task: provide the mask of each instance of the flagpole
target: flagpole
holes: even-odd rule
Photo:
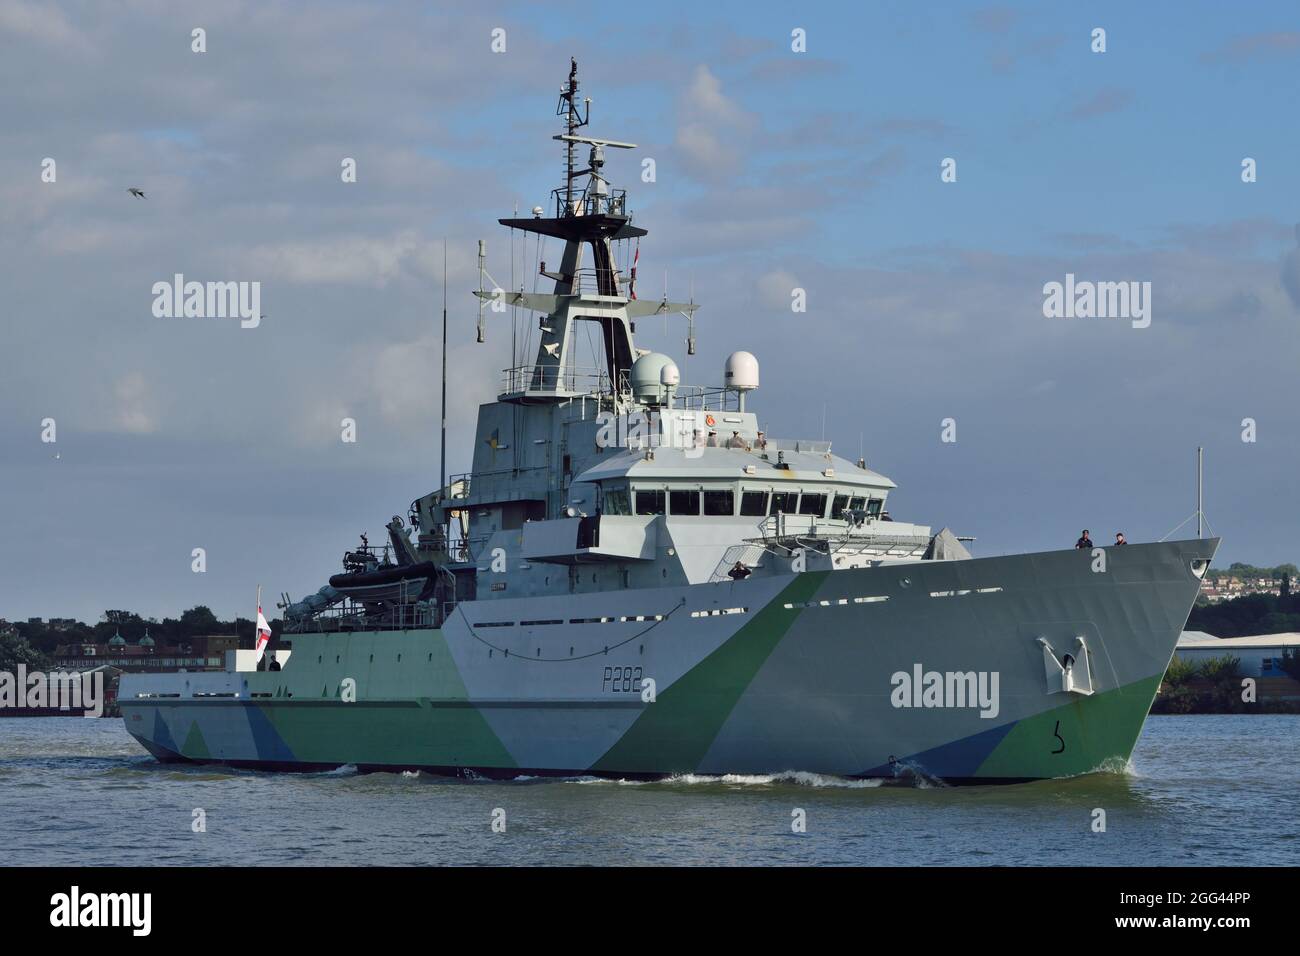
[[[255,616],[254,620],[255,644],[254,649],[256,656],[260,637],[259,628],[261,612],[261,595],[262,587],[259,582],[257,589],[257,595]]]
[[[447,242],[444,237],[443,289],[442,318],[441,418],[440,475],[439,498],[441,498],[446,487],[446,433],[447,421],[446,412],[447,326]]]

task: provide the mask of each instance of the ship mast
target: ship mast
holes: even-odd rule
[[[508,227],[564,241],[558,268],[550,269],[541,261],[539,274],[555,282],[552,294],[479,289],[475,294],[497,306],[519,306],[545,315],[538,325],[542,333],[533,364],[508,370],[502,400],[529,402],[563,401],[581,394],[617,395],[636,357],[632,336],[632,320],[639,316],[677,312],[692,315],[695,305],[630,299],[615,261],[613,242],[648,235],[646,230],[633,225],[625,189],[613,189],[604,175],[605,149],[636,149],[636,144],[579,133],[590,121],[590,97],[579,102],[579,85],[576,60],[571,58],[570,72],[560,91],[556,114],[563,118],[563,131],[552,138],[564,144],[564,182],[552,192],[550,215],[540,206],[534,208],[532,218],[504,218],[497,221]],[[571,333],[577,320],[599,325],[604,343],[602,368],[577,370],[572,367]],[[578,168],[577,150],[580,144],[590,147],[586,167]],[[480,267],[482,272],[483,245],[480,241]],[[589,251],[590,264],[583,263]]]
[[[590,116],[590,98],[585,101],[586,115],[579,121],[577,103],[577,93],[579,88],[576,59],[571,57],[571,67],[566,88],[562,89],[556,115],[565,115],[567,132],[566,145],[565,190],[565,209],[573,210],[573,184],[575,177],[575,152],[578,140],[575,135],[577,129],[588,124]]]

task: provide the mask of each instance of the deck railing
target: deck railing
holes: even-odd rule
[[[378,614],[369,613],[363,605],[350,603],[346,605],[327,609],[296,622],[286,622],[284,633],[303,634],[366,630],[389,630],[440,627],[454,601],[441,608],[433,602],[420,602],[414,604],[392,605],[385,612]]]
[[[562,367],[556,366],[550,367],[531,364],[504,369],[500,394],[506,395],[519,394],[530,391],[557,391],[578,394],[607,394],[610,390],[610,380],[606,371],[600,368],[571,366]]]

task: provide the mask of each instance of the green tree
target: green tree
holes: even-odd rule
[[[1198,675],[1199,669],[1195,663],[1175,655],[1171,660],[1163,680],[1171,690],[1186,684],[1190,680]]]
[[[180,618],[177,638],[186,638],[201,634],[218,633],[221,628],[221,624],[210,609],[206,606],[196,606],[183,612]]]
[[[0,635],[0,671],[14,672],[20,664],[25,665],[28,670],[50,670],[51,659],[31,645],[27,639],[17,634]]]
[[[1206,659],[1200,666],[1200,676],[1209,681],[1216,684],[1226,681],[1231,681],[1240,676],[1240,659],[1230,654]]]
[[[1244,708],[1240,696],[1240,659],[1230,654],[1207,659],[1201,663],[1201,677],[1211,684],[1206,701],[1214,712],[1239,712]]]

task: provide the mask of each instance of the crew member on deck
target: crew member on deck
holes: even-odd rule
[[[1076,543],[1076,549],[1092,549],[1094,546],[1090,537],[1090,533],[1088,529],[1084,529],[1081,536]]]
[[[1127,541],[1125,537],[1123,532],[1117,532],[1116,537],[1115,546],[1127,545]]]
[[[738,560],[732,568],[728,572],[728,576],[737,581],[742,580],[751,575],[752,571]]]

